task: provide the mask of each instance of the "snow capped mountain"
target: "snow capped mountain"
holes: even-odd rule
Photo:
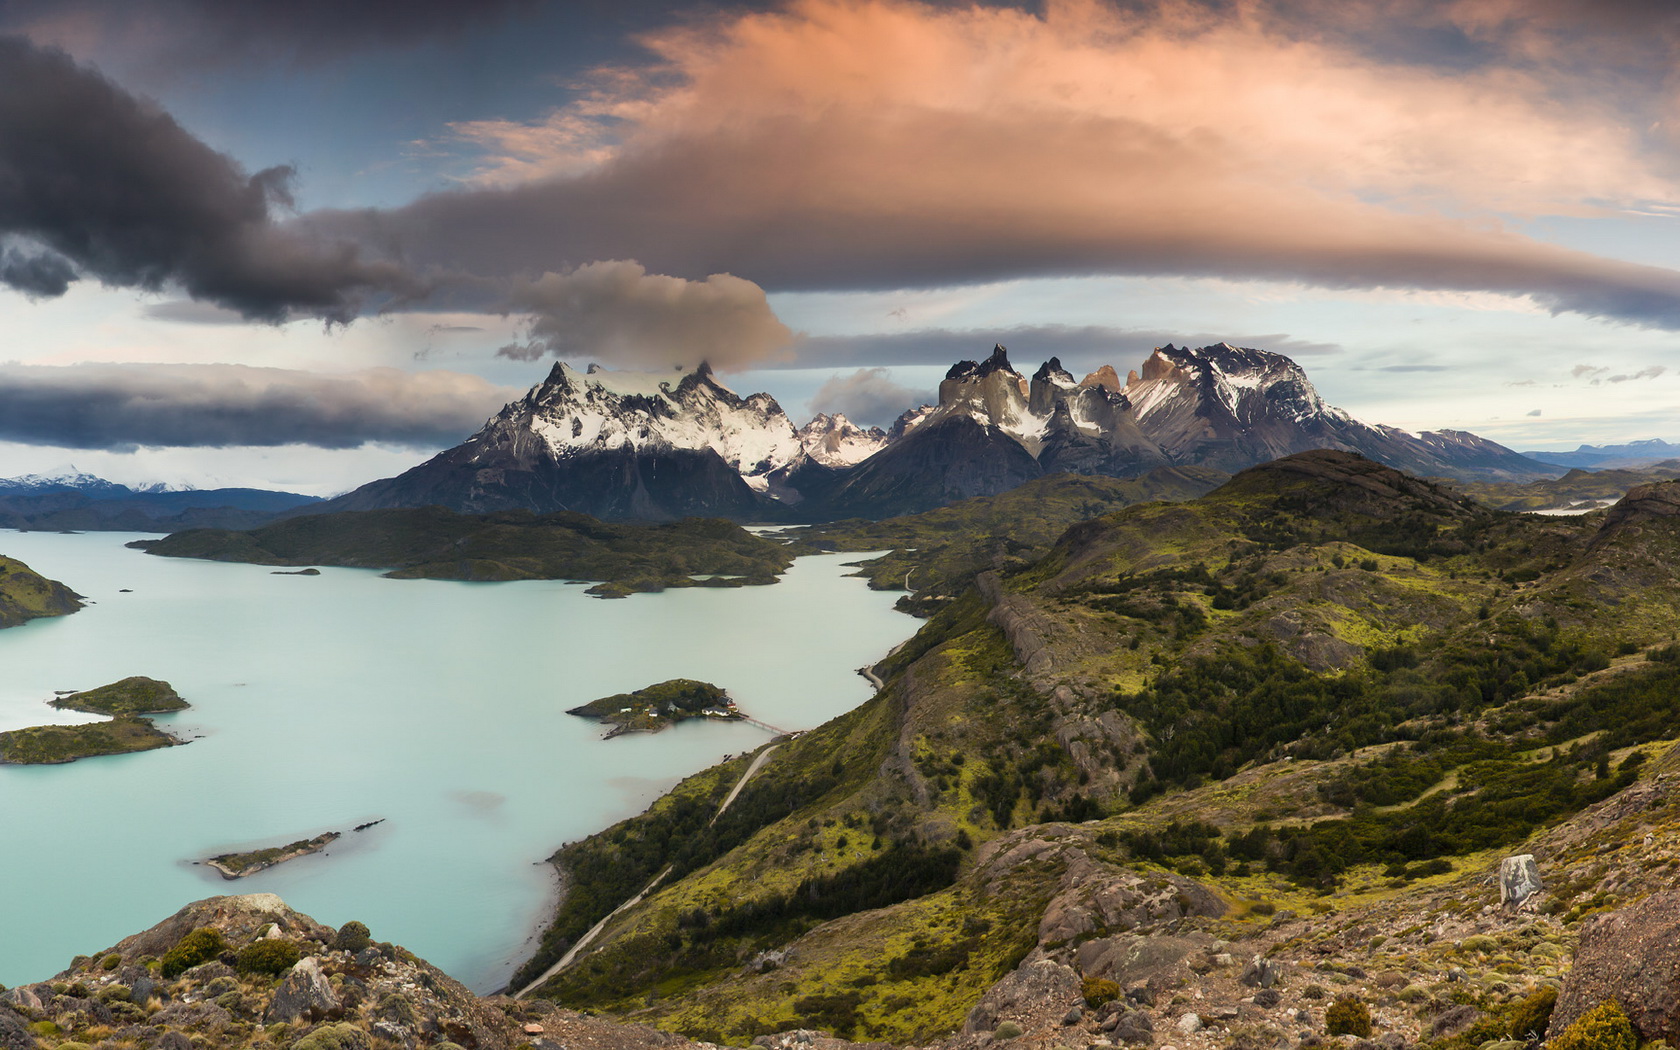
[[[882,449],[887,444],[888,434],[878,427],[860,428],[844,415],[819,414],[796,433],[805,456],[823,466],[839,468],[854,466]]]
[[[440,504],[468,512],[523,508],[541,512],[574,510],[609,519],[710,515],[755,520],[905,513],[999,491],[1054,471],[1130,478],[1162,465],[1195,464],[1230,472],[1296,452],[1323,447],[1351,451],[1413,474],[1483,478],[1538,477],[1540,465],[1473,435],[1451,432],[1412,435],[1394,428],[1365,425],[1322,399],[1297,363],[1282,355],[1223,343],[1198,349],[1163,346],[1124,381],[1107,365],[1078,380],[1053,357],[1027,378],[1013,368],[1002,345],[982,361],[959,361],[940,382],[938,404],[906,411],[887,432],[859,427],[840,415],[821,415],[798,430],[769,394],[737,395],[703,366],[693,372],[637,373],[556,364],[546,380],[493,416],[475,436],[398,477],[371,483],[318,509],[328,510]]]
[[[72,465],[48,474],[28,474],[10,478],[0,479],[0,494],[11,495],[28,495],[60,491],[76,491],[94,495],[100,494],[123,495],[136,490],[78,470]]]
[[[800,437],[778,403],[766,393],[755,393],[743,399],[717,381],[710,368],[703,364],[693,373],[674,372],[662,374],[604,370],[593,364],[582,374],[564,363],[556,363],[547,380],[490,421],[485,428],[523,427],[541,439],[555,460],[578,454],[627,449],[711,449],[758,491],[766,491],[771,473],[796,463],[806,454]]]

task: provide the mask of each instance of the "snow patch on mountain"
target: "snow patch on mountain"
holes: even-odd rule
[[[768,487],[767,475],[801,461],[806,453],[792,423],[772,396],[760,393],[743,398],[719,382],[704,364],[692,374],[677,370],[666,373],[609,371],[593,365],[583,373],[562,362],[556,365],[547,380],[486,425],[490,428],[522,427],[539,437],[556,460],[595,451],[712,448],[728,465],[761,492]]]
[[[825,466],[840,468],[854,466],[881,450],[887,444],[888,434],[879,427],[871,427],[865,430],[850,421],[844,414],[837,413],[833,415],[819,414],[797,433],[804,454],[810,459]]]

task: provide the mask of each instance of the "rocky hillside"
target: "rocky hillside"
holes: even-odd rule
[[[1145,1011],[1156,1043],[1224,1046],[1245,1028],[1260,1046],[1322,1028],[1329,993],[1354,990],[1404,1042],[1428,1037],[1450,1006],[1502,1009],[1559,972],[1579,918],[1627,891],[1632,869],[1593,862],[1607,835],[1624,844],[1634,825],[1668,828],[1667,800],[1640,810],[1629,798],[1666,798],[1680,691],[1680,523],[1665,490],[1644,493],[1615,518],[1545,519],[1501,514],[1350,453],[1313,452],[1248,470],[1199,500],[1135,506],[1074,526],[1034,562],[983,574],[875,671],[886,686],[864,707],[778,747],[723,817],[708,821],[749,758],[692,778],[646,814],[559,851],[572,888],[522,981],[535,980],[636,886],[653,889],[532,994],[713,1038],[739,1040],[799,1026],[912,1043],[964,1026],[977,1035],[1020,1013],[1057,1041],[1098,1036],[1092,1025]],[[1535,852],[1553,900],[1541,914],[1500,912],[1491,873],[1503,855]],[[1089,979],[1150,988],[1098,1017],[1083,1011],[1055,1036]],[[1255,953],[1289,964],[1276,1001],[1239,980]],[[1169,1031],[1188,1012],[1214,1034]],[[1451,970],[1480,975],[1457,997]],[[998,980],[1030,982],[999,1000]]]
[[[62,583],[42,577],[20,561],[0,555],[0,628],[15,626],[36,618],[66,615],[82,608],[81,598]]]
[[[847,1050],[838,1037],[944,1050],[1127,1046],[1209,1050],[1327,1047],[1519,1050],[1544,1036],[1555,1050],[1632,1050],[1676,1031],[1674,916],[1680,915],[1680,569],[1680,482],[1642,488],[1607,514],[1559,520],[1501,514],[1350,453],[1312,452],[1251,469],[1195,500],[1134,505],[1072,526],[1036,558],[982,573],[874,671],[884,682],[874,700],[820,728],[690,777],[643,814],[558,851],[569,888],[538,953],[514,981],[521,996],[480,998],[356,924],[330,931],[265,896],[210,899],[38,983],[0,994],[0,1046],[13,1050],[239,1047],[687,1048],[692,1040],[793,1050]]]

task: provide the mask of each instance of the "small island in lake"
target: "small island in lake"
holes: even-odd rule
[[[657,732],[679,721],[698,718],[738,720],[745,718],[723,689],[709,683],[687,679],[673,679],[630,692],[605,697],[569,710],[569,714],[610,723],[614,728],[605,735],[607,739],[630,732]]]
[[[59,696],[50,702],[52,707],[106,715],[113,717],[171,712],[184,709],[190,706],[168,682],[141,676],[131,676],[109,685]]]
[[[141,715],[181,710],[191,706],[166,682],[136,675],[96,689],[70,693],[49,701],[50,706],[110,716],[111,721],[76,725],[50,725],[0,732],[0,764],[61,764],[88,757],[132,753],[177,745],[185,742],[155,727],[151,720]]]
[[[297,858],[318,852],[341,837],[343,833],[334,831],[322,834],[310,839],[296,841],[280,846],[264,848],[250,851],[217,855],[204,861],[206,865],[215,869],[228,881],[245,877]]]

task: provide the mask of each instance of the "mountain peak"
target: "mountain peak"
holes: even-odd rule
[[[994,373],[1003,372],[1020,377],[1010,364],[1007,350],[1002,344],[996,344],[991,354],[983,363],[967,360],[959,361],[948,370],[945,380],[974,379],[982,379]]]

